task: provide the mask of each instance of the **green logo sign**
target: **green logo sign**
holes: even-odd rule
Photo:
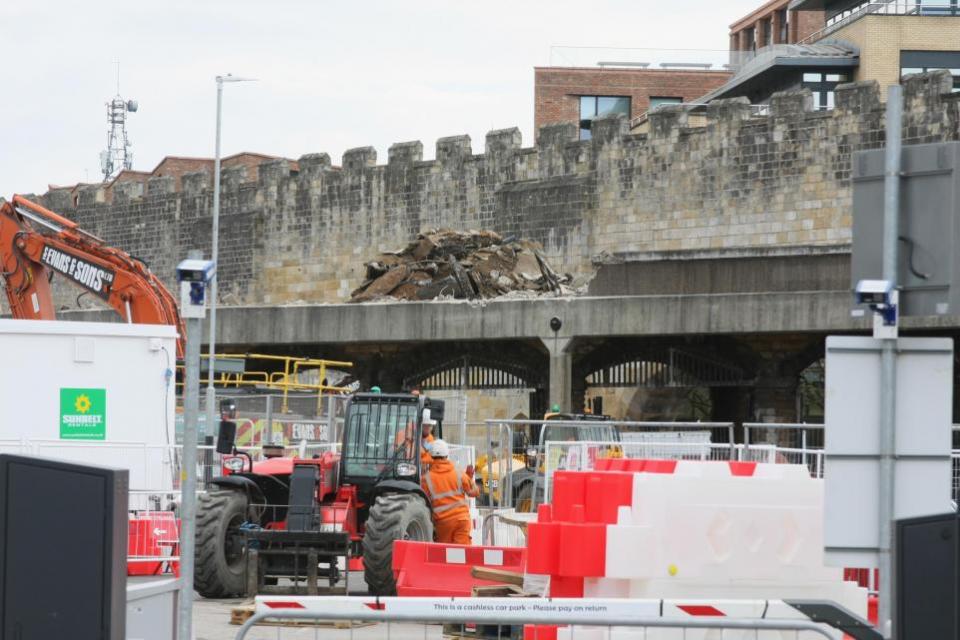
[[[106,390],[101,389],[60,388],[60,438],[76,440],[105,440],[106,420]]]

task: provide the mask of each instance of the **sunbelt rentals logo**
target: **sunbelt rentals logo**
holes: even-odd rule
[[[106,389],[70,388],[60,388],[60,438],[75,440],[105,440],[106,424]]]

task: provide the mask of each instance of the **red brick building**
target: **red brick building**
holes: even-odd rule
[[[174,181],[174,190],[179,191],[181,187],[181,179],[184,174],[196,172],[205,172],[212,176],[214,168],[214,159],[176,156],[165,156],[153,170],[148,172],[128,170],[123,170],[111,181],[107,184],[104,193],[107,202],[112,201],[112,189],[116,184],[131,182],[140,182],[145,188],[148,180],[155,177],[172,177]],[[250,152],[242,152],[221,158],[221,168],[226,169],[239,166],[245,167],[245,180],[249,182],[257,182],[259,166],[262,161],[279,159],[275,156]],[[288,160],[291,171],[298,171],[298,163],[293,160]]]
[[[535,67],[535,104],[534,125],[537,132],[542,125],[566,122],[580,122],[581,139],[589,138],[589,123],[592,118],[613,113],[623,113],[632,119],[661,104],[691,102],[721,86],[731,77],[730,71],[724,69],[668,68],[622,68],[608,67]]]
[[[793,0],[771,0],[729,26],[730,51],[755,52],[759,49],[775,44],[794,44],[805,40],[825,26],[824,12],[792,9],[789,6]]]

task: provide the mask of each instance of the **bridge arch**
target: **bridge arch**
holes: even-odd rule
[[[731,403],[728,397],[737,397],[755,383],[755,373],[748,356],[738,352],[735,345],[719,345],[715,339],[708,347],[694,341],[639,340],[621,339],[582,350],[581,356],[574,361],[574,405],[579,406],[578,397],[587,406],[616,417],[640,420],[703,420],[729,419],[727,405],[740,403],[735,400]]]
[[[489,345],[461,345],[455,350],[448,347],[426,348],[415,354],[411,354],[409,370],[402,377],[401,385],[406,390],[418,389],[429,394],[443,395],[451,393],[482,392],[512,391],[530,395],[522,411],[529,416],[542,415],[546,410],[549,381],[545,354],[531,345],[512,343],[493,348]]]

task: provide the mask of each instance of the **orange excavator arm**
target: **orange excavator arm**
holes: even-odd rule
[[[108,246],[99,238],[82,230],[73,222],[16,194],[10,202],[0,204],[0,270],[13,318],[49,320],[56,318],[50,280],[55,273],[104,301],[130,323],[174,325],[178,330],[177,357],[182,360],[185,331],[174,296],[142,261],[121,250]]]

